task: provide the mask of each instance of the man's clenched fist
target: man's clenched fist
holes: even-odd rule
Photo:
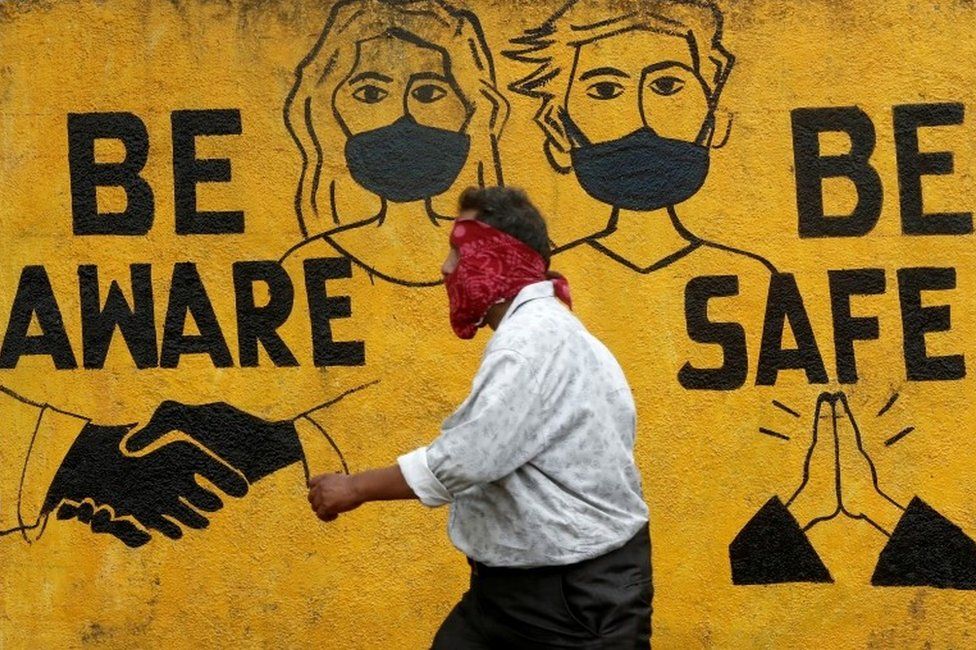
[[[320,519],[327,522],[334,521],[340,513],[352,510],[360,506],[364,501],[356,486],[356,481],[353,476],[340,473],[318,475],[310,479],[308,484],[309,488],[308,497],[312,509]]]

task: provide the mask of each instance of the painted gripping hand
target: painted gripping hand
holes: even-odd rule
[[[150,541],[149,529],[157,531],[172,539],[179,539],[183,534],[181,526],[200,530],[208,525],[208,519],[200,512],[213,513],[224,505],[214,492],[201,486],[196,480],[197,475],[210,482],[221,492],[229,496],[242,497],[248,492],[248,483],[242,476],[198,447],[186,441],[175,442],[143,457],[128,457],[120,450],[128,427],[103,427],[91,425],[84,430],[68,453],[51,488],[45,507],[47,513],[57,508],[57,519],[76,519],[91,526],[92,532],[112,534],[129,546],[140,546]]]
[[[771,498],[741,530],[729,547],[733,583],[740,585],[773,584],[791,582],[833,582],[832,578],[806,535],[813,527],[841,516],[866,522],[889,539],[880,554],[871,582],[876,586],[925,586],[958,589],[976,589],[976,543],[959,528],[916,496],[905,506],[887,494],[880,485],[876,466],[865,449],[860,430],[844,393],[824,393],[817,400],[812,439],[805,461],[801,483],[785,504],[777,497]]]
[[[208,526],[207,514],[218,512],[225,504],[218,494],[239,498],[247,494],[251,484],[285,467],[302,461],[306,479],[312,472],[349,470],[338,446],[319,422],[326,409],[350,394],[369,387],[365,385],[349,391],[288,421],[267,421],[224,403],[189,405],[173,401],[161,402],[145,426],[102,426],[65,413],[61,418],[82,424],[53,477],[37,519],[39,523],[7,529],[3,533],[43,528],[49,515],[56,512],[57,520],[74,519],[89,525],[94,533],[110,533],[128,546],[137,547],[149,542],[154,531],[173,539],[181,539],[185,528],[202,529]],[[38,465],[37,456],[50,456],[44,448],[58,445],[58,437],[38,424],[27,451],[26,467]],[[14,407],[49,409],[6,391],[4,396],[15,397]],[[70,425],[59,428],[70,435]]]
[[[348,0],[336,4],[315,46],[297,68],[295,85],[287,99],[284,113],[286,126],[302,154],[302,169],[294,204],[304,240],[287,252],[286,257],[309,240],[322,239],[378,279],[410,286],[429,286],[441,283],[439,271],[446,233],[441,224],[452,219],[456,192],[467,185],[494,185],[503,182],[497,144],[508,113],[508,103],[496,87],[494,65],[476,15],[435,0],[417,0],[395,3],[378,0]],[[383,254],[383,242],[396,243],[397,255]]]

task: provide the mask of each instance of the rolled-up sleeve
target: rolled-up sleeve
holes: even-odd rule
[[[493,482],[509,474],[529,461],[546,447],[547,441],[542,415],[543,403],[538,380],[528,360],[517,352],[504,349],[490,352],[484,358],[474,381],[470,395],[454,414],[443,423],[440,436],[430,444],[424,455],[426,469],[451,498],[473,486]]]
[[[452,495],[440,482],[430,469],[427,463],[427,447],[425,446],[403,455],[398,458],[398,464],[407,483],[423,504],[432,507],[444,505],[453,501]]]

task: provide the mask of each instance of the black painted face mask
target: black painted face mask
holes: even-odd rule
[[[404,116],[387,126],[357,134],[348,139],[345,146],[345,155],[348,167],[355,181],[368,190],[393,202],[406,202],[440,195],[452,186],[467,159],[471,138],[466,134],[420,125],[411,116]]]
[[[649,127],[643,127],[619,139],[592,144],[567,114],[563,111],[561,119],[574,146],[570,152],[574,171],[581,186],[590,195],[605,203],[618,208],[641,211],[650,211],[678,204],[693,196],[703,185],[709,171],[709,148],[701,144],[711,127],[711,119],[707,119],[694,143],[660,137]]]

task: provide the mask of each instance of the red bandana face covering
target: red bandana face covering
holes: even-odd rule
[[[471,219],[455,221],[450,240],[458,255],[458,264],[454,271],[445,277],[450,307],[450,321],[455,332],[461,339],[472,339],[483,324],[488,312],[493,305],[513,299],[526,286],[548,279],[553,280],[555,293],[567,306],[571,307],[568,281],[558,274],[548,271],[546,262],[539,253],[520,240],[479,221]]]

